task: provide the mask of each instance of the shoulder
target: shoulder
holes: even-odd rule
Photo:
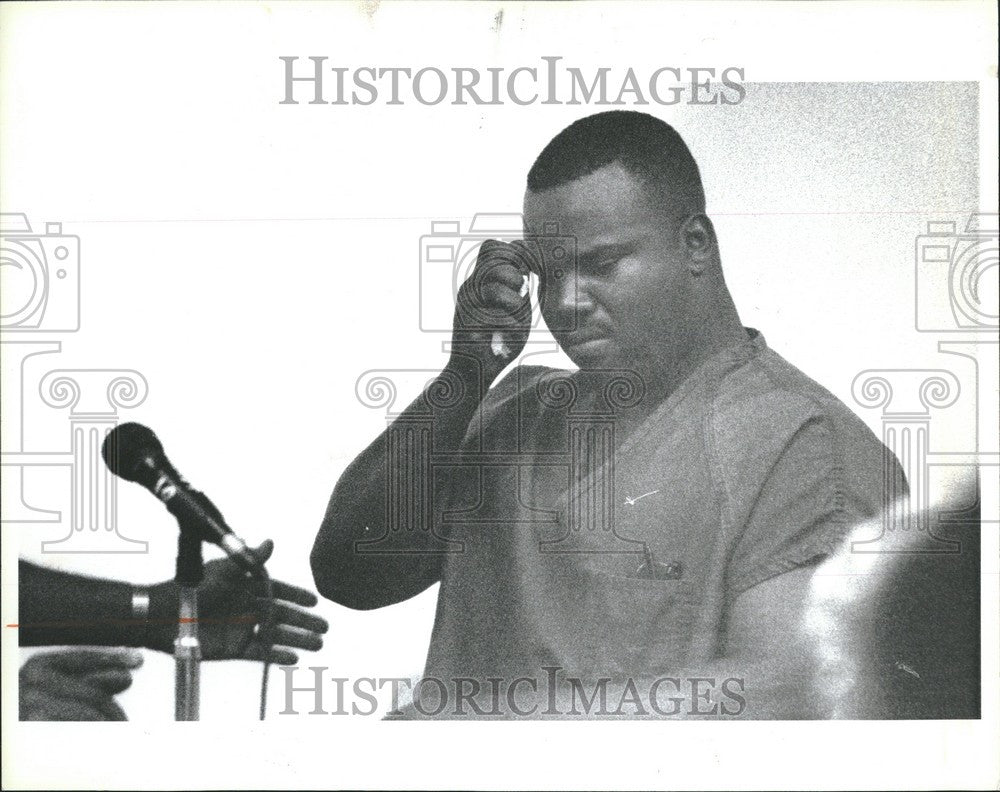
[[[719,474],[730,480],[730,490],[756,490],[774,475],[792,478],[787,487],[813,479],[817,485],[823,481],[840,500],[858,498],[866,504],[865,512],[881,501],[882,476],[887,464],[898,469],[898,463],[867,425],[834,395],[766,346],[720,377],[709,408],[707,427],[716,452]]]
[[[756,446],[758,453],[773,446],[784,447],[792,437],[811,426],[814,436],[826,435],[829,443],[843,444],[845,450],[869,447],[881,450],[882,445],[865,423],[838,398],[772,350],[765,347],[720,377],[711,402],[709,418],[713,428],[735,444]]]

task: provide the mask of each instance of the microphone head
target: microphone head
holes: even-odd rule
[[[102,446],[102,456],[109,469],[116,475],[129,481],[138,482],[153,460],[165,458],[162,445],[152,430],[139,423],[129,422],[117,426],[106,436]]]

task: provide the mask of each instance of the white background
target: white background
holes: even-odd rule
[[[962,368],[961,359],[937,353],[937,337],[914,332],[914,243],[928,219],[962,218],[978,207],[995,207],[996,17],[991,4],[486,4],[5,4],[0,10],[0,206],[27,214],[36,229],[53,220],[81,238],[81,331],[63,337],[63,352],[37,359],[36,377],[53,367],[138,369],[150,384],[147,401],[121,417],[154,426],[179,470],[211,496],[247,541],[277,540],[272,575],[311,586],[308,553],[336,477],[384,425],[384,414],[358,402],[354,383],[366,369],[439,369],[443,337],[418,328],[418,244],[433,220],[519,210],[526,171],[542,146],[564,126],[597,106],[282,106],[282,55],[324,55],[340,66],[542,66],[541,55],[561,55],[565,66],[647,74],[660,67],[744,67],[748,97],[738,106],[643,107],[678,127],[699,161],[729,283],[745,324],[759,328],[774,348],[851,405],[879,433],[879,415],[853,403],[850,383],[863,368]],[[984,552],[984,722],[856,724],[381,724],[374,718],[283,715],[282,673],[274,671],[268,724],[254,723],[260,667],[231,661],[203,667],[202,724],[172,724],[172,659],[151,654],[123,700],[130,726],[16,724],[16,634],[4,629],[5,783],[37,787],[302,786],[676,786],[934,787],[996,784],[996,551],[992,535]],[[421,672],[436,594],[436,588],[411,601],[379,612],[357,613],[323,602],[318,610],[333,624],[323,651],[302,660],[344,677],[414,676]],[[136,486],[121,485],[119,515],[125,534],[150,542],[148,555],[67,557],[38,553],[41,541],[61,538],[66,527],[4,528],[4,572],[12,571],[16,553],[66,568],[134,581],[153,581],[171,576],[175,527],[156,502]],[[37,447],[65,449],[67,417],[33,399],[25,403],[26,432]],[[937,418],[939,450],[969,450],[975,404],[968,387],[953,409]],[[35,503],[68,509],[69,480],[42,474],[28,486]],[[4,574],[4,624],[17,621],[13,574]],[[913,82],[908,85],[778,85],[806,82]],[[923,85],[926,80],[978,81],[981,87]]]

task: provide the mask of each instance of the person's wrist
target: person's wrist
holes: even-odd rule
[[[176,632],[176,624],[178,600],[175,587],[171,581],[148,586],[148,606],[144,624],[140,626],[141,645],[147,648],[168,653],[173,651],[173,639]]]
[[[131,618],[134,625],[141,631],[145,631],[148,627],[150,604],[150,595],[149,586],[133,585],[131,593]]]
[[[117,645],[133,647],[142,647],[146,645],[146,635],[148,630],[149,610],[149,587],[142,585],[120,584],[119,588],[124,602],[124,607],[113,620],[108,622],[105,633],[101,636],[100,645]]]
[[[442,373],[443,378],[458,378],[466,386],[478,386],[479,382],[488,374],[478,354],[479,350],[470,345],[463,347],[453,347],[448,361]],[[489,385],[491,381],[487,380],[486,384]]]
[[[498,358],[486,343],[475,341],[464,343],[453,343],[451,354],[443,373],[445,376],[457,376],[467,388],[467,392],[476,392],[481,382],[485,388],[489,388],[509,361]]]

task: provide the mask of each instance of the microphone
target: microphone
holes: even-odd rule
[[[184,532],[194,532],[198,538],[218,545],[245,570],[255,575],[261,573],[261,564],[246,544],[226,524],[220,512],[204,494],[192,488],[167,459],[162,445],[152,430],[138,423],[126,423],[116,426],[106,437],[102,446],[102,456],[109,469],[117,476],[142,485],[166,505],[168,511],[175,516]]]

